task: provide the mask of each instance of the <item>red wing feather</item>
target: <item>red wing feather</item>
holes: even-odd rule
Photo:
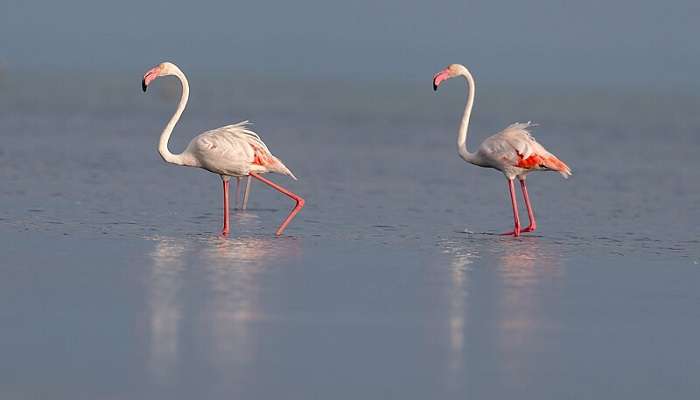
[[[526,169],[531,169],[539,167],[546,168],[551,170],[570,174],[570,168],[563,162],[553,155],[549,155],[544,157],[536,154],[534,154],[527,158],[524,158],[518,153],[519,159],[516,165],[518,167]]]
[[[526,169],[531,169],[541,165],[545,166],[545,159],[535,154],[527,158],[523,158],[522,155],[518,154],[519,159],[516,165],[518,167]]]
[[[251,143],[250,144],[254,151],[254,155],[253,164],[270,167],[271,166],[276,165],[277,161],[270,153],[261,147]]]

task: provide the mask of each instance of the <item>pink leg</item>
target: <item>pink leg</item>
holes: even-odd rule
[[[222,231],[221,234],[224,235],[228,235],[230,231],[229,226],[229,179],[225,178],[227,179],[223,179],[223,218],[224,218]]]
[[[280,186],[256,173],[251,172],[250,175],[255,178],[268,185],[296,201],[296,205],[289,214],[276,231],[276,235],[279,236],[281,235],[287,226],[298,212],[302,209],[305,203],[304,199],[290,191]]]
[[[235,198],[234,207],[237,211],[239,209],[238,204],[239,204],[240,190],[240,177],[236,177],[236,182]]]
[[[520,224],[515,193],[515,189],[513,180],[509,178],[508,183],[509,189],[514,218],[514,230],[501,235],[512,235],[516,237],[520,235]]]
[[[534,232],[537,227],[535,216],[530,201],[526,185],[525,178],[520,178],[521,190],[522,191],[527,210],[530,223],[531,224],[520,232]]]

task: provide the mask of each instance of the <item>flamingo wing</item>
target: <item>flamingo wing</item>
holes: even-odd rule
[[[219,135],[228,136],[253,144],[257,147],[261,148],[264,152],[270,153],[268,148],[257,133],[248,128],[252,124],[247,120],[238,123],[221,127],[211,131],[208,131]]]
[[[293,175],[279,159],[272,155],[270,151],[259,135],[248,128],[250,124],[247,120],[235,124],[229,125],[205,132],[194,138],[188,147],[188,151],[193,153],[203,167],[213,172],[225,175],[238,176],[247,175],[251,172],[276,172],[291,176],[296,179]]]
[[[499,164],[510,167],[514,167],[526,170],[553,170],[559,172],[565,177],[571,176],[571,171],[569,167],[555,156],[549,152],[540,144],[535,139],[530,132],[530,128],[537,126],[531,122],[525,123],[516,123],[512,124],[500,132],[486,139],[482,145],[480,151]]]

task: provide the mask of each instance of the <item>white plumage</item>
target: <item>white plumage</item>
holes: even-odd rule
[[[559,160],[534,139],[529,129],[538,125],[529,121],[525,123],[513,123],[500,132],[491,136],[484,140],[475,154],[484,161],[485,166],[495,168],[503,171],[505,175],[511,179],[517,176],[524,176],[531,172],[538,170],[554,170],[558,172],[565,178],[571,175],[569,167],[563,168],[553,160]],[[532,157],[538,158],[538,161],[524,162]]]
[[[178,165],[202,168],[221,176],[223,182],[224,206],[224,215],[223,234],[229,234],[229,201],[228,190],[230,177],[253,177],[293,199],[296,205],[275,233],[280,236],[285,228],[304,205],[304,199],[290,191],[261,176],[262,173],[274,172],[296,178],[280,159],[273,155],[258,134],[249,129],[249,122],[245,121],[204,132],[193,139],[182,153],[173,155],[168,148],[168,142],[173,130],[185,108],[189,97],[189,84],[183,72],[174,64],[165,62],[147,71],[142,80],[142,87],[145,92],[150,83],[158,77],[172,75],[176,76],[182,84],[182,94],[176,110],[161,134],[158,149],[160,155],[166,162]],[[244,208],[247,199],[248,185],[244,201]],[[235,199],[238,200],[238,188]]]
[[[556,171],[566,178],[572,174],[569,167],[539,144],[530,133],[530,129],[536,125],[531,122],[511,124],[502,131],[485,139],[475,153],[468,151],[466,142],[469,122],[475,96],[475,83],[473,77],[467,68],[459,64],[452,64],[435,74],[433,78],[433,87],[436,91],[441,82],[459,76],[466,78],[469,90],[468,97],[458,134],[457,144],[459,156],[469,163],[484,167],[497,169],[503,173],[507,179],[514,219],[514,230],[506,234],[519,236],[521,232],[533,232],[536,228],[536,222],[529,198],[525,181],[526,175],[533,171],[544,170]],[[529,226],[521,230],[513,181],[517,177],[520,183],[530,222]]]
[[[243,121],[238,123],[207,131],[194,138],[187,147],[184,153],[197,163],[196,167],[200,167],[214,173],[227,176],[240,177],[247,176],[252,172],[264,173],[269,172],[275,172],[289,176],[296,180],[294,174],[276,157],[271,153],[258,134],[249,129],[250,121]]]

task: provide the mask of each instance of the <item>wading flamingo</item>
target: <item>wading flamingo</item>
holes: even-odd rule
[[[458,152],[461,158],[467,162],[478,166],[500,170],[506,176],[509,190],[514,219],[514,231],[502,234],[519,236],[521,232],[534,232],[537,226],[534,213],[530,202],[526,185],[526,175],[531,172],[541,170],[557,171],[565,178],[571,175],[571,170],[566,164],[550,153],[531,136],[529,129],[535,125],[530,122],[512,124],[502,131],[487,138],[481,145],[475,153],[469,152],[466,145],[468,127],[475,96],[475,81],[467,68],[459,64],[452,64],[433,76],[433,89],[436,91],[441,82],[454,77],[461,76],[466,79],[469,91],[466,105],[459,129],[457,141]],[[521,229],[517,206],[514,182],[515,177],[519,179],[522,192],[526,206],[530,223],[528,227]]]
[[[142,88],[144,92],[152,81],[159,77],[173,75],[180,79],[182,86],[182,95],[175,112],[161,133],[158,150],[162,158],[171,164],[201,168],[220,175],[223,183],[223,223],[222,234],[226,235],[230,232],[229,223],[229,177],[236,177],[240,184],[240,177],[251,176],[270,186],[295,201],[295,206],[276,231],[276,235],[281,235],[289,223],[304,205],[304,199],[292,192],[263,177],[263,173],[274,172],[289,176],[296,181],[292,172],[277,158],[273,156],[259,136],[248,128],[248,120],[202,133],[194,138],[181,154],[173,154],[168,150],[168,141],[174,128],[186,106],[189,95],[189,84],[183,72],[175,64],[164,62],[146,72],[142,81]],[[235,199],[238,200],[238,188]]]

